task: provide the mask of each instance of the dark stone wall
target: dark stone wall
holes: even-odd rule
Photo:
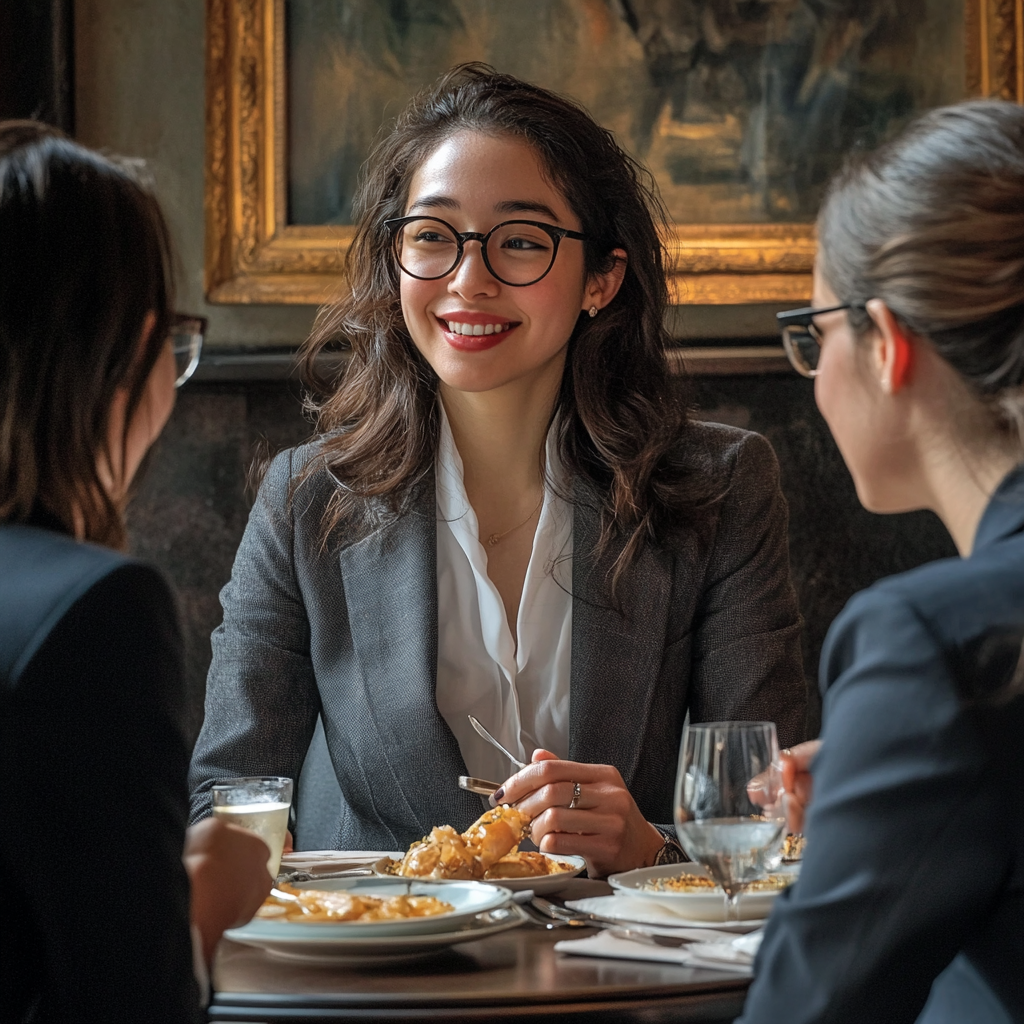
[[[132,551],[164,568],[178,590],[186,641],[192,735],[201,726],[205,678],[210,659],[210,632],[220,622],[219,589],[227,580],[247,516],[246,473],[254,448],[263,438],[274,451],[302,441],[311,430],[302,415],[299,391],[293,384],[244,382],[229,384],[191,384],[180,393],[176,409],[155,451],[129,516]],[[947,533],[931,512],[879,517],[860,508],[850,477],[814,404],[811,382],[789,375],[699,377],[690,385],[698,416],[758,431],[769,438],[780,460],[782,485],[790,505],[790,546],[794,580],[805,620],[803,662],[813,693],[821,645],[829,624],[852,594],[880,578],[956,552]],[[819,720],[816,702],[809,723],[809,734],[817,735]]]

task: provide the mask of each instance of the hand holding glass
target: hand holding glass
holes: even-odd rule
[[[218,780],[211,789],[213,814],[226,823],[242,827],[257,834],[269,847],[268,871],[273,879],[278,875],[288,823],[293,784],[291,779],[282,777],[253,777]]]
[[[677,831],[682,847],[693,860],[705,865],[726,896],[726,918],[734,917],[739,894],[752,883],[780,865],[785,826],[778,744],[773,722],[722,722],[686,726],[682,736],[674,807]]]

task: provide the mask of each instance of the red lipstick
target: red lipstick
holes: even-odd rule
[[[501,343],[521,322],[497,315],[476,311],[458,310],[435,315],[446,341],[454,348],[461,351],[472,352],[485,351]],[[484,333],[487,327],[491,328],[490,333]]]

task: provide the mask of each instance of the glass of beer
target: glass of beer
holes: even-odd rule
[[[226,823],[239,826],[257,834],[269,847],[268,871],[274,879],[278,874],[286,834],[293,787],[293,779],[281,777],[252,777],[218,780],[212,787],[212,813]]]

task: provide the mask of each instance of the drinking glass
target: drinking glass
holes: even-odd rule
[[[219,780],[212,787],[212,813],[226,823],[236,825],[256,833],[269,847],[268,871],[273,879],[278,875],[287,828],[292,795],[293,783],[289,777],[251,777]]]
[[[681,742],[674,808],[677,831],[682,847],[693,860],[705,865],[725,894],[725,919],[735,919],[739,894],[758,878],[762,878],[780,864],[785,833],[781,769],[775,726],[770,722],[719,722],[685,726]]]

